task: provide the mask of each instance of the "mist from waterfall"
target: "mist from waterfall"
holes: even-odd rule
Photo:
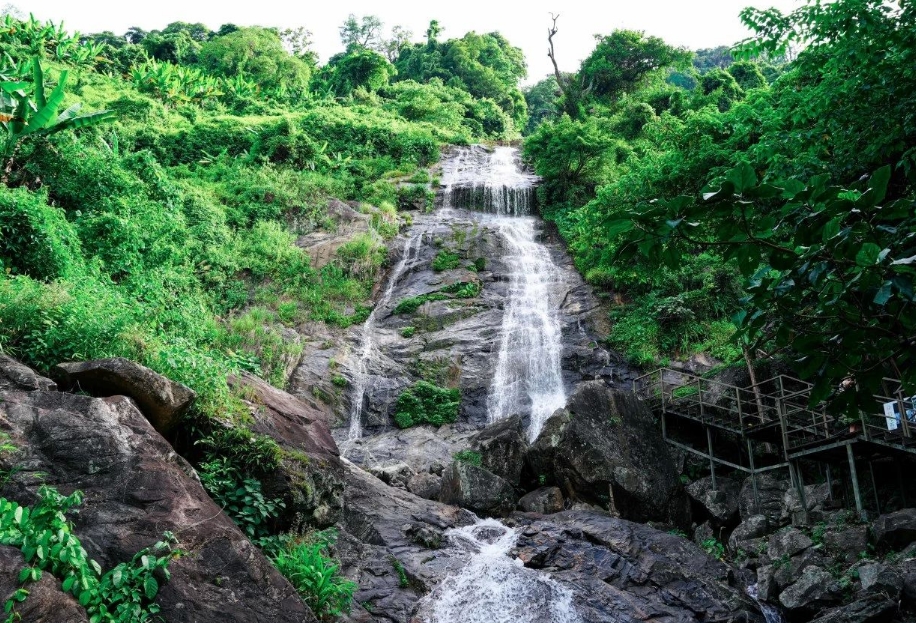
[[[561,370],[562,345],[556,293],[560,290],[562,275],[545,246],[538,242],[540,220],[532,215],[536,178],[520,166],[517,149],[497,146],[491,153],[478,147],[464,148],[444,164],[442,181],[445,186],[444,206],[476,209],[489,214],[481,220],[498,230],[506,244],[505,263],[509,266],[508,291],[500,334],[496,368],[487,403],[489,422],[495,422],[515,414],[529,414],[528,437],[533,441],[554,411],[565,406],[566,399]]]

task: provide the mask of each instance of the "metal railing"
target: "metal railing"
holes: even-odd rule
[[[633,389],[641,398],[652,403],[657,409],[745,436],[750,436],[764,428],[779,429],[785,456],[827,443],[853,438],[859,438],[916,452],[916,439],[913,434],[916,427],[916,396],[908,396],[898,379],[885,379],[882,395],[874,395],[874,407],[860,412],[858,420],[828,413],[824,402],[811,406],[812,384],[786,375],[776,376],[746,388],[668,368],[661,368],[633,380]]]

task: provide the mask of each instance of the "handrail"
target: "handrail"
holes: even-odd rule
[[[857,424],[828,413],[823,402],[810,407],[812,383],[783,374],[743,387],[668,367],[662,367],[633,379],[633,390],[643,398],[660,400],[662,411],[680,411],[682,415],[744,434],[757,426],[770,422],[781,422],[783,429],[783,442],[787,453],[801,446],[855,433],[867,441],[879,436],[884,444],[897,439],[902,446],[913,442],[916,422],[910,421],[907,412],[916,409],[912,397],[906,395],[900,380],[887,378],[883,389],[892,395],[873,395],[876,402],[875,412],[862,410]],[[896,429],[885,429],[879,424],[889,417],[877,407],[892,402],[898,403],[895,408],[898,424]]]

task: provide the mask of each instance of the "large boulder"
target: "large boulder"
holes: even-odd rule
[[[694,515],[705,516],[711,519],[719,526],[734,526],[738,519],[738,499],[741,487],[739,483],[727,477],[717,477],[716,482],[716,487],[713,487],[712,477],[706,476],[691,483],[685,488],[693,503]]]
[[[650,411],[634,394],[610,389],[600,381],[582,383],[569,399],[566,409],[560,410],[547,420],[540,435],[529,450],[528,459],[533,473],[544,476],[561,488],[568,498],[599,505],[627,518],[637,521],[662,521],[682,525],[687,524],[690,512],[688,500],[676,472],[672,458]]]
[[[38,488],[45,483],[67,493],[80,488],[85,494],[85,503],[78,513],[73,515],[74,531],[91,557],[108,569],[131,559],[136,552],[159,541],[166,530],[175,533],[185,554],[170,562],[171,579],[163,585],[157,597],[162,617],[171,623],[199,623],[269,621],[276,623],[298,623],[315,620],[295,591],[219,507],[207,496],[190,465],[175,453],[130,400],[122,396],[103,398],[39,390],[23,391],[8,389],[0,391],[0,424],[18,450],[4,459],[2,468],[17,466],[0,491],[2,496],[30,506],[36,502]]]
[[[897,549],[902,548],[916,540],[916,508],[906,508],[895,512],[879,516],[872,524],[872,530],[875,539],[875,543],[878,548],[886,548]]]
[[[549,571],[554,579],[574,588],[576,611],[584,622],[613,621],[623,623],[654,621],[741,621],[762,623],[763,619],[755,605],[745,594],[746,578],[737,577],[733,569],[712,557],[687,539],[647,526],[589,511],[565,511],[548,517],[518,516],[519,523],[524,523],[514,552],[526,567]]]
[[[809,616],[839,601],[839,592],[833,577],[824,569],[814,566],[810,566],[804,570],[799,580],[784,590],[779,596],[779,603],[794,617]]]
[[[773,525],[779,525],[783,522],[785,495],[790,486],[789,481],[771,472],[756,475],[757,487],[757,498],[755,498],[752,478],[747,478],[743,484],[739,496],[739,511],[742,519],[755,515],[765,515]]]
[[[822,612],[810,623],[888,623],[894,620],[899,608],[898,603],[881,595],[872,595],[849,604]]]
[[[737,554],[739,550],[752,555],[756,555],[760,550],[764,550],[768,544],[762,538],[769,533],[770,527],[769,519],[764,515],[753,515],[744,519],[732,532],[728,540],[729,547],[733,554]]]
[[[880,593],[896,600],[900,595],[904,585],[904,578],[898,570],[882,563],[867,563],[862,565],[858,569],[858,573],[861,584],[862,591],[869,592]]]
[[[847,527],[828,530],[823,537],[824,546],[828,553],[836,559],[850,565],[856,562],[859,558],[861,553],[866,551],[868,546],[868,525],[853,525]]]
[[[769,538],[767,553],[772,560],[777,561],[784,559],[788,559],[801,553],[813,545],[812,540],[800,530],[796,528],[786,528],[775,533]]]
[[[292,395],[275,388],[256,376],[244,373],[239,377],[230,378],[231,385],[244,388],[243,394],[252,419],[252,431],[273,438],[282,448],[280,468],[271,477],[264,480],[265,492],[268,496],[281,498],[285,501],[284,520],[287,525],[304,520],[311,526],[328,527],[338,522],[342,516],[344,488],[343,467],[339,457],[339,452],[321,413]]]
[[[485,428],[471,439],[472,448],[481,453],[482,467],[499,476],[514,486],[518,486],[523,468],[528,447],[521,418],[515,415],[495,423]]]
[[[86,611],[81,607],[73,596],[61,590],[61,582],[45,571],[37,582],[30,582],[23,587],[30,593],[25,601],[17,604],[13,611],[21,618],[13,619],[32,623],[89,623]],[[20,572],[27,566],[21,552],[16,548],[0,545],[0,599],[5,604],[21,586],[17,581]]]
[[[545,515],[559,512],[564,509],[564,499],[561,490],[557,487],[542,487],[523,496],[519,501],[519,507],[522,511]]]
[[[517,499],[514,489],[510,483],[485,469],[462,461],[454,461],[443,474],[439,499],[443,503],[456,505],[479,514],[490,516],[506,516],[514,510]]]
[[[196,398],[196,393],[185,385],[171,380],[133,361],[123,358],[112,358],[83,362],[63,362],[54,367],[51,373],[63,391],[80,391],[99,397],[122,395],[132,398],[145,416],[159,433],[166,434],[176,426],[181,416],[189,408]]]
[[[0,353],[0,390],[17,389],[24,391],[42,390],[47,391],[55,391],[57,387],[55,382],[36,373],[35,371],[10,357]]]

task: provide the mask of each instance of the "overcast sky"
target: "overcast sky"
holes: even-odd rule
[[[310,1],[250,0],[246,2],[211,2],[195,0],[147,0],[142,2],[94,0],[15,0],[11,3],[24,13],[32,12],[40,19],[63,20],[68,28],[85,33],[110,30],[120,35],[133,25],[147,30],[158,29],[173,21],[201,22],[215,30],[222,24],[277,26],[282,28],[303,26],[312,31],[315,48],[323,60],[342,49],[337,29],[349,13],[378,15],[387,27],[401,25],[413,31],[416,41],[421,39],[430,20],[437,19],[444,28],[444,38],[460,37],[468,31],[485,32],[500,31],[513,45],[523,48],[529,67],[528,83],[535,82],[552,71],[546,52],[546,32],[552,11],[560,14],[555,46],[562,70],[573,71],[594,46],[593,34],[606,34],[617,28],[635,29],[693,49],[732,44],[748,35],[738,19],[739,11],[749,4],[764,9],[774,6],[787,12],[803,3],[799,0],[526,0],[520,3],[497,0],[406,1],[336,0]]]

